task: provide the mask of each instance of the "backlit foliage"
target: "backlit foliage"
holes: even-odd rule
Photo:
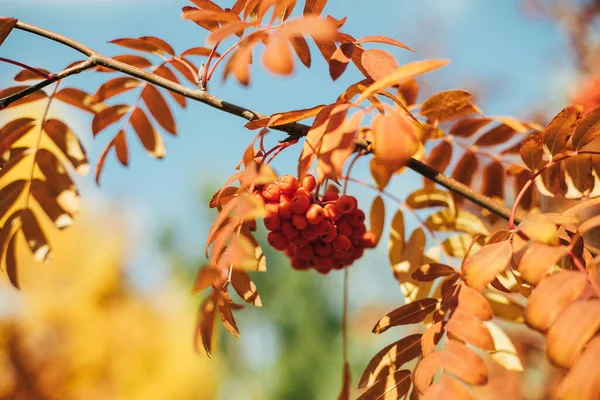
[[[307,207],[326,203],[332,186],[346,193],[348,181],[360,184],[377,194],[368,213],[369,243],[375,245],[388,229],[390,270],[405,298],[405,304],[382,316],[372,329],[376,335],[399,326],[418,324],[420,332],[399,338],[374,356],[358,381],[359,399],[442,398],[468,399],[490,379],[487,359],[509,371],[523,371],[523,362],[508,334],[500,328],[500,319],[523,324],[547,336],[547,359],[566,373],[556,392],[561,399],[597,399],[600,395],[600,288],[596,270],[598,251],[593,234],[600,224],[598,215],[600,108],[584,111],[580,105],[567,106],[546,126],[506,116],[490,116],[477,106],[470,92],[450,89],[424,97],[420,92],[422,76],[445,66],[448,60],[422,60],[400,65],[386,47],[412,48],[384,35],[355,38],[343,30],[346,19],[323,15],[326,0],[307,0],[303,6],[294,0],[239,0],[226,8],[208,0],[192,0],[193,6],[183,6],[182,16],[207,32],[205,44],[179,53],[163,40],[152,36],[115,39],[112,43],[145,55],[124,54],[110,58],[31,28],[25,29],[75,48],[90,57],[56,74],[22,65],[15,81],[38,80],[48,91],[20,85],[0,91],[0,108],[15,107],[31,102],[46,102],[45,114],[7,121],[0,131],[3,166],[0,172],[1,261],[14,285],[18,285],[17,239],[22,234],[35,258],[48,260],[51,249],[38,219],[45,215],[60,229],[70,224],[77,209],[78,195],[69,174],[88,170],[85,152],[67,122],[47,118],[47,109],[57,100],[94,115],[91,130],[94,136],[117,125],[116,132],[95,165],[98,181],[107,153],[114,148],[119,162],[129,165],[129,133],[135,133],[148,155],[159,158],[166,154],[159,129],[175,136],[177,131],[169,100],[184,108],[189,98],[249,120],[244,127],[255,133],[233,174],[208,204],[218,212],[205,243],[206,264],[199,269],[193,291],[206,293],[198,311],[196,346],[211,356],[216,320],[233,336],[241,335],[233,313],[244,307],[234,301],[235,293],[243,301],[260,308],[262,301],[250,274],[266,271],[267,260],[255,236],[260,219],[271,232],[269,242],[292,259],[306,250],[308,239],[297,232],[309,226]],[[299,62],[310,68],[315,47],[325,60],[332,80],[338,80],[351,63],[364,77],[358,82],[350,83],[334,101],[266,116],[212,96],[208,84],[221,63],[223,81],[231,75],[242,85],[251,84],[251,70],[260,63],[272,75],[291,75]],[[301,187],[304,204],[293,222],[275,221],[292,192],[278,192],[290,178],[279,178],[274,165],[278,155],[293,145],[302,147],[294,175],[300,182],[315,175],[317,184]],[[89,70],[125,73],[107,80],[92,94],[55,84],[71,73]],[[425,176],[422,187],[402,197],[386,188],[409,168]],[[351,398],[354,384],[345,350],[339,399]],[[360,181],[351,175],[357,159],[368,158],[373,183]],[[543,200],[552,197],[580,200],[571,209],[549,210]],[[26,28],[14,19],[1,18],[0,45],[12,29]],[[368,238],[343,234],[343,224],[328,223],[333,236],[351,237],[355,248]],[[305,262],[322,272],[330,269],[328,254]],[[139,94],[136,103],[117,102],[116,97],[135,90]],[[10,173],[16,165],[29,162],[29,173],[23,178]],[[270,147],[271,130],[288,134]],[[418,228],[406,233],[405,217],[417,222]],[[343,239],[333,246],[340,253],[350,247]],[[193,56],[203,57],[199,67],[189,59]],[[389,228],[385,226],[385,214],[393,215]],[[362,231],[364,214],[356,227]]]

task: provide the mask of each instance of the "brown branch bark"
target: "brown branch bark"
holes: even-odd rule
[[[262,114],[232,103],[227,102],[216,97],[203,90],[187,87],[138,68],[102,55],[87,46],[61,35],[33,25],[18,21],[15,28],[35,34],[57,42],[72,48],[87,56],[88,60],[76,66],[63,71],[48,79],[19,92],[0,100],[0,110],[13,102],[68,76],[96,66],[102,66],[135,77],[209,106],[245,119],[249,121],[267,116]],[[473,190],[467,186],[431,168],[425,164],[415,159],[411,159],[407,166],[414,171],[451,191],[460,195],[474,203],[507,220],[510,218],[511,210],[495,202],[491,199]],[[306,125],[297,123],[292,123],[275,127],[273,129],[285,132],[291,137],[295,138],[305,136],[310,127]],[[363,141],[358,141],[356,147],[365,148],[369,144]],[[519,222],[518,216],[514,221]]]

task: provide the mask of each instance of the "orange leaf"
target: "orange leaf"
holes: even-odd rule
[[[222,274],[220,270],[209,266],[202,266],[196,275],[196,279],[192,289],[192,293],[196,293],[201,291],[207,288],[212,286],[216,286],[217,282],[222,278]]]
[[[375,35],[373,36],[367,36],[360,39],[355,42],[357,44],[370,42],[387,44],[395,46],[409,50],[413,52],[415,51],[405,44],[394,39],[384,36]]]
[[[254,24],[243,21],[237,21],[225,25],[220,28],[213,30],[206,40],[208,44],[212,44],[223,41],[232,35],[238,35],[242,34],[245,29],[250,26],[253,26]]]
[[[532,171],[536,171],[542,165],[543,159],[542,136],[537,133],[532,133],[523,140],[520,147],[519,152],[521,157],[523,161]]]
[[[448,374],[442,373],[438,382],[430,386],[423,394],[421,400],[439,400],[449,398],[447,399],[462,400],[473,400],[473,398],[463,384],[452,378],[450,378]]]
[[[509,141],[513,136],[517,132],[513,128],[505,124],[501,124],[489,130],[483,134],[476,141],[473,145],[480,146],[493,146],[505,143]]]
[[[580,357],[576,360],[573,366],[567,375],[560,384],[557,391],[557,398],[564,399],[586,399],[590,400],[597,399],[600,395],[600,366],[598,362],[600,358],[600,336],[597,335],[594,339],[590,341]]]
[[[161,136],[156,131],[143,111],[139,108],[135,108],[131,115],[130,122],[142,144],[150,155],[157,158],[162,158],[165,154],[165,148]]]
[[[141,96],[151,114],[162,127],[168,132],[176,136],[177,131],[174,118],[168,105],[164,98],[156,87],[150,84],[147,84],[142,92]]]
[[[569,369],[573,364],[589,340],[597,333],[600,328],[600,299],[591,299],[589,300],[580,300],[572,302],[562,311],[557,319],[550,327],[547,334],[547,347],[546,351],[547,357],[553,364]]]
[[[568,246],[552,246],[537,242],[533,242],[527,249],[519,261],[518,266],[518,272],[520,273],[523,280],[533,285],[537,285],[549,272],[552,266],[560,260],[568,251]]]
[[[127,77],[118,77],[109,80],[99,87],[94,96],[93,102],[101,102],[120,94],[133,89],[142,85],[142,83],[139,79],[135,78]]]
[[[157,68],[154,71],[155,74],[164,78],[172,81],[177,83],[181,83],[177,77],[174,72],[169,69],[166,65],[162,65]],[[185,108],[186,104],[186,98],[182,95],[175,93],[171,91],[167,91],[180,106]]]
[[[74,88],[66,88],[55,94],[54,98],[64,102],[80,109],[94,114],[103,110],[107,108],[107,105],[100,103],[96,102],[93,96],[81,90]]]
[[[277,37],[271,36],[268,44],[263,54],[263,64],[267,69],[275,74],[282,75],[288,75],[292,73],[294,69],[294,64],[288,41]]]
[[[185,51],[180,54],[181,57],[188,56],[202,56],[207,57],[211,54],[211,49],[206,47],[194,47]],[[220,57],[219,53],[215,52],[213,56]]]
[[[472,385],[485,385],[488,380],[488,371],[482,359],[474,352],[468,348],[461,342],[454,340],[448,340],[442,355],[442,364],[445,371],[450,373],[460,379]]]
[[[388,52],[380,49],[373,49],[362,52],[361,58],[361,62],[364,68],[372,79],[375,80],[381,79],[395,71],[399,66],[394,56]]]
[[[309,47],[307,42],[302,35],[289,38],[289,41],[296,54],[302,63],[307,67],[311,67],[311,56]]]
[[[361,388],[369,386],[373,384],[376,378],[382,370],[389,368],[393,371],[399,370],[401,366],[417,357],[421,354],[421,347],[420,342],[421,338],[421,334],[414,334],[408,336],[385,347],[376,354],[369,362],[359,382],[358,387]]]
[[[324,7],[327,2],[327,0],[307,0],[305,4],[305,7],[303,13],[305,15],[320,15]]]
[[[600,107],[597,107],[585,115],[577,125],[573,133],[572,137],[573,149],[578,150],[594,140],[594,139],[600,135]]]
[[[117,134],[114,139],[114,145],[116,154],[119,161],[123,166],[128,166],[128,152],[125,131],[121,129]]]
[[[355,46],[353,43],[343,43],[333,52],[329,60],[329,66],[330,74],[331,78],[335,81],[342,75],[351,59]]]
[[[462,137],[469,137],[476,133],[477,131],[491,122],[491,119],[487,118],[475,118],[464,118],[459,120],[451,127],[449,131],[449,135],[457,136]]]
[[[368,87],[356,101],[357,105],[375,93],[386,89],[403,81],[414,78],[418,76],[439,68],[449,63],[447,60],[428,60],[424,61],[418,61],[406,64],[401,66],[392,73],[383,78],[378,80]]]
[[[588,286],[587,278],[583,273],[572,271],[564,271],[555,273],[541,281],[530,296],[524,313],[527,324],[531,327],[543,333],[547,331],[549,326],[553,323],[566,306],[577,299]]]
[[[121,39],[116,39],[109,42],[110,43],[134,50],[151,53],[160,54],[162,53],[162,50],[151,42],[144,40],[140,38],[119,38]]]
[[[435,351],[437,345],[442,338],[445,332],[442,320],[434,323],[426,329],[425,333],[422,336],[420,341],[422,352],[423,357],[427,357]]]
[[[0,19],[0,46],[1,46],[10,33],[11,33],[15,26],[18,21],[18,20],[14,18],[9,18],[3,17],[1,18]]]
[[[70,130],[68,126],[61,121],[56,119],[47,119],[43,125],[44,130],[64,155],[75,170],[81,175],[87,174],[89,167],[88,159],[81,143],[76,135]]]
[[[413,380],[415,387],[422,395],[431,384],[434,377],[442,366],[442,356],[445,351],[435,351],[422,359],[415,370]]]
[[[491,320],[493,315],[493,311],[492,308],[484,296],[479,292],[461,283],[458,294],[457,301],[457,309],[465,311],[475,316],[479,319],[484,321]]]
[[[124,55],[118,55],[111,58],[114,60],[118,61],[143,69],[152,66],[152,62],[144,57],[137,55],[126,54]],[[97,72],[115,72],[114,70],[106,67],[99,66],[96,69]]]
[[[448,120],[472,111],[471,103],[470,102],[472,95],[468,92],[460,90],[450,90],[448,91],[440,92],[435,94],[426,100],[421,106],[419,114],[424,116],[431,120],[437,120],[441,122]]]
[[[412,274],[412,278],[418,281],[426,282],[435,280],[440,277],[453,275],[457,272],[451,267],[443,264],[433,263],[429,263],[431,264],[426,264],[420,267]]]
[[[201,10],[191,7],[187,8],[183,8],[182,18],[185,19],[191,20],[199,24],[209,22],[213,23],[215,28],[217,27],[216,22],[239,22],[240,20],[239,16],[235,14],[230,12],[220,11],[215,11]]]
[[[94,136],[95,136],[103,130],[122,119],[126,112],[130,111],[130,107],[127,105],[119,104],[117,105],[110,106],[105,109],[97,114],[95,116],[92,122],[92,132]]]
[[[424,298],[400,307],[392,311],[378,321],[372,330],[373,333],[381,333],[394,326],[410,324],[421,322],[425,319],[427,315],[434,311],[438,304],[438,300],[434,298]]]
[[[45,78],[36,73],[33,72],[28,70],[23,70],[21,71],[15,75],[14,80],[18,82],[20,82],[32,80],[44,80]],[[51,75],[52,74],[48,71],[44,69],[40,68],[36,68],[36,70],[43,73],[47,75]]]
[[[582,117],[583,107],[579,105],[573,105],[565,108],[556,116],[554,118],[542,133],[542,141],[544,145],[544,150],[548,152],[552,156],[563,151],[570,136],[574,128]]]
[[[231,272],[231,284],[234,289],[242,299],[248,303],[258,307],[262,307],[262,302],[257,290],[256,286],[249,276],[248,272],[242,269],[234,268]]]
[[[382,235],[385,221],[385,205],[381,196],[377,196],[374,200],[370,212],[370,230],[374,235],[375,239],[375,243],[378,243]]]
[[[0,218],[3,218],[13,205],[20,196],[23,191],[25,187],[26,181],[22,179],[20,179],[7,184],[0,189]]]
[[[492,351],[495,349],[493,339],[489,331],[482,321],[474,315],[460,308],[454,311],[446,326],[446,329],[453,337],[479,348],[486,350]]]
[[[504,241],[483,246],[478,252],[466,259],[462,267],[462,274],[465,281],[469,286],[476,290],[480,291],[484,290],[487,286],[497,275],[505,270],[509,263],[512,253],[512,248],[509,241]]]
[[[195,339],[195,347],[197,352],[199,348],[199,338],[209,358],[211,358],[212,342],[214,331],[214,327],[216,319],[218,292],[214,292],[206,298],[200,307],[199,314],[199,320],[196,328]]]
[[[379,164],[384,166],[390,172],[395,172],[402,168],[417,151],[419,147],[420,143],[417,137],[416,128],[414,124],[405,116],[398,114],[382,115],[375,116],[372,124],[372,128],[375,136],[374,141],[375,154]]]
[[[411,385],[411,374],[410,370],[406,370],[394,371],[385,369],[377,377],[373,385],[362,394],[357,400],[365,400],[389,398],[392,399],[400,399],[407,395]]]

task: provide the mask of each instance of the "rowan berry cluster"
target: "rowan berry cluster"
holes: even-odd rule
[[[291,175],[284,175],[278,182],[256,188],[255,193],[263,199],[266,205],[267,214],[264,220],[265,227],[270,231],[267,238],[270,245],[277,250],[282,251],[291,259],[293,269],[302,270],[313,268],[324,275],[333,269],[338,270],[348,266],[361,257],[365,248],[375,247],[375,239],[373,234],[367,231],[365,224],[365,213],[359,209],[356,198],[348,195],[339,195],[337,187],[330,185],[324,195],[319,199],[313,192],[317,186],[314,176],[306,175],[301,182]]]

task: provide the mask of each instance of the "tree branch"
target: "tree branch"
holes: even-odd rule
[[[33,25],[18,21],[15,28],[41,36],[72,48],[89,57],[85,62],[62,72],[25,90],[7,97],[0,100],[0,109],[17,100],[45,87],[58,80],[98,65],[135,77],[209,106],[245,119],[249,121],[267,116],[232,103],[227,102],[209,94],[204,90],[190,88],[130,65],[104,56],[82,44],[64,36]],[[407,166],[416,172],[438,184],[501,217],[508,220],[512,211],[496,202],[486,196],[476,192],[467,186],[431,168],[425,164],[415,159],[411,159]],[[271,128],[288,133],[294,139],[305,135],[311,127],[296,122]],[[362,148],[368,147],[368,143],[363,140],[357,142],[357,147]],[[517,223],[519,218],[514,218]]]

